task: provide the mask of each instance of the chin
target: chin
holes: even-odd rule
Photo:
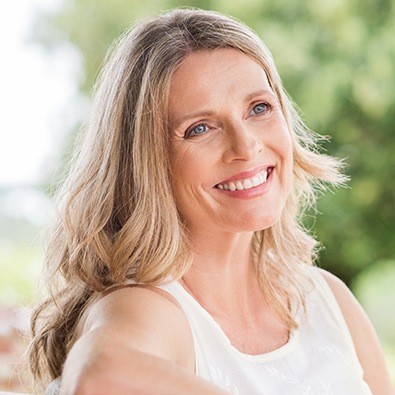
[[[240,232],[252,232],[264,230],[269,228],[273,226],[279,220],[281,216],[281,212],[277,213],[273,213],[262,215],[257,218],[257,214],[253,215],[249,218],[245,216],[242,218],[239,217],[237,221],[234,222],[232,227],[235,231]]]

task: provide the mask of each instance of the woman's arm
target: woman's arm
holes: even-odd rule
[[[135,287],[117,290],[106,296],[92,307],[87,316],[82,335],[74,345],[67,358],[62,376],[61,395],[175,395],[179,394],[204,395],[223,395],[227,393],[194,375],[194,354],[192,336],[186,317],[179,307],[161,295],[148,289]]]
[[[352,336],[359,360],[364,371],[364,379],[371,389],[374,395],[395,395],[395,391],[392,385],[386,365],[384,355],[372,324],[361,306],[349,289],[341,280],[332,274],[322,269],[320,269],[324,277],[335,295]]]

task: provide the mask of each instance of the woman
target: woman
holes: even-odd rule
[[[340,162],[317,152],[316,136],[304,127],[284,91],[269,51],[254,33],[239,22],[216,13],[198,10],[175,10],[136,26],[119,41],[100,77],[91,116],[79,154],[61,193],[58,223],[46,254],[51,295],[34,313],[32,323],[34,337],[29,358],[37,381],[43,385],[62,375],[62,394],[335,394],[391,394],[392,389],[378,340],[368,319],[345,285],[331,274],[312,266],[316,242],[299,223],[303,210],[314,203],[316,190],[326,185],[339,185],[346,179],[339,172]]]

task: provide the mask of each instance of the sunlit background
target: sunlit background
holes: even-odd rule
[[[0,120],[0,390],[29,391],[28,381],[18,366],[26,343],[21,336],[28,328],[29,308],[43,290],[38,281],[43,251],[40,231],[51,214],[51,196],[57,179],[70,154],[78,126],[88,111],[90,91],[105,53],[112,40],[134,21],[175,6],[193,6],[220,11],[240,19],[255,29],[272,51],[287,90],[298,105],[308,126],[319,133],[331,136],[331,141],[323,146],[329,153],[347,159],[347,172],[352,178],[348,188],[329,193],[319,201],[317,219],[306,222],[325,247],[318,264],[341,277],[351,288],[373,321],[386,355],[392,377],[395,382],[395,95],[395,2],[391,0],[366,0],[362,3],[358,0],[275,0],[170,1],[100,0],[16,0],[0,3]]]

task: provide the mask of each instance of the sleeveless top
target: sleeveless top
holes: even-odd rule
[[[370,388],[363,379],[363,370],[358,360],[352,338],[337,301],[325,279],[316,267],[309,267],[308,272],[314,284],[314,290],[306,296],[306,315],[302,308],[291,310],[299,328],[291,331],[288,343],[273,351],[257,355],[246,354],[235,348],[217,322],[179,282],[175,281],[157,286],[169,293],[177,300],[184,312],[189,323],[194,340],[196,374],[233,394],[246,395],[281,395],[285,394],[300,395],[372,395]]]

